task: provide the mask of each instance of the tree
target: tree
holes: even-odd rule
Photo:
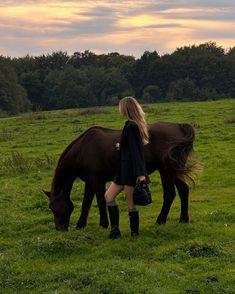
[[[30,109],[31,105],[27,97],[26,91],[25,91],[23,87],[19,84],[17,76],[12,65],[11,64],[10,60],[0,57],[0,109],[5,112],[9,114],[16,114],[22,112],[28,111]]]
[[[116,105],[121,97],[131,95],[145,102],[153,102],[167,99],[172,100],[202,100],[235,97],[235,46],[227,51],[213,42],[208,42],[203,44],[178,48],[171,54],[165,54],[161,56],[155,51],[145,51],[141,57],[136,59],[132,56],[121,55],[117,52],[98,55],[88,50],[81,52],[75,52],[72,56],[68,56],[67,52],[58,51],[50,54],[32,57],[28,55],[22,58],[8,58],[0,57],[1,108],[13,113],[24,111],[30,107],[29,100],[32,104],[33,110],[40,109],[51,109],[81,107],[100,105]]]
[[[145,51],[143,55],[142,55],[140,59],[136,60],[135,67],[133,70],[133,73],[132,86],[135,90],[135,94],[137,98],[138,98],[142,97],[143,91],[144,88],[149,85],[149,79],[151,75],[150,74],[149,69],[151,68],[151,64],[161,59],[160,58],[160,57],[156,51],[151,52],[147,51]]]
[[[170,84],[169,89],[167,95],[167,99],[171,101],[181,100],[182,101],[192,100],[193,99],[198,100],[199,94],[199,90],[197,86],[196,85],[195,81],[191,80],[188,78],[184,79],[182,79],[175,81]]]
[[[212,42],[208,42],[197,46],[191,46],[179,48],[169,56],[170,60],[173,65],[173,69],[175,73],[175,80],[188,78],[192,80],[196,81],[197,85],[202,88],[216,88],[221,80],[219,76],[221,65],[221,61],[224,56],[224,49]]]
[[[87,74],[83,71],[75,68],[72,66],[67,66],[64,71],[60,71],[56,70],[49,73],[45,80],[46,89],[45,90],[45,97],[47,97],[47,104],[45,105],[46,109],[61,108],[66,108],[85,107],[97,104],[96,99],[89,86],[89,82]]]
[[[33,71],[31,71],[25,72],[21,74],[21,81],[22,85],[25,89],[27,92],[28,97],[32,105],[33,110],[43,109],[44,107],[45,102],[44,95],[44,88],[45,86],[41,78],[40,72],[37,70]]]
[[[226,89],[229,90],[229,98],[230,97],[234,98],[235,96],[235,47],[231,48],[230,49],[225,57],[226,67],[227,67],[226,76],[221,82],[223,82],[224,81]],[[227,94],[225,90],[224,92],[225,94]],[[227,95],[224,96],[227,97],[228,97]]]
[[[142,101],[147,103],[151,102],[150,103],[161,101],[164,99],[162,91],[157,85],[150,85],[146,87],[143,92]]]
[[[114,67],[107,69],[99,67],[100,68],[94,67],[96,68],[91,68],[87,69],[87,73],[89,77],[90,86],[93,92],[97,99],[98,105],[108,105],[117,104],[119,99],[123,96],[129,94],[133,94],[132,88],[126,79],[124,75],[122,75],[119,69]]]

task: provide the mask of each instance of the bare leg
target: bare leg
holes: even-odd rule
[[[133,200],[133,194],[134,188],[133,186],[129,186],[125,185],[124,188],[124,193],[126,198],[128,209],[132,209],[136,207],[135,206]]]
[[[118,194],[123,190],[123,186],[121,185],[115,184],[117,183],[112,182],[108,189],[106,190],[105,195],[106,202],[109,202],[115,199]]]

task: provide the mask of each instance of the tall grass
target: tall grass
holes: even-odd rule
[[[6,142],[10,141],[14,139],[14,137],[13,133],[8,130],[7,128],[3,128],[0,133],[0,142]]]
[[[17,151],[13,151],[10,156],[0,162],[0,170],[10,173],[27,173],[40,169],[51,169],[54,165],[55,167],[56,160],[57,160],[55,156],[50,156],[46,153],[45,153],[40,157],[28,157]]]

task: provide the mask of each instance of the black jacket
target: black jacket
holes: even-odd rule
[[[127,120],[122,132],[120,146],[120,159],[118,169],[114,181],[116,184],[123,185],[128,185],[135,186],[136,182],[138,176],[146,176],[147,180],[148,177],[145,165],[144,152],[143,144],[138,125],[135,122]]]
[[[135,122],[127,120],[126,122],[122,132],[121,140],[120,145],[120,157],[121,161],[130,161],[132,165],[133,169],[133,173],[135,177],[139,176],[147,174],[146,173],[145,163],[144,156],[144,150],[142,140],[138,126]]]

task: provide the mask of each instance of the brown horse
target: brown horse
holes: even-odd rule
[[[70,144],[64,151],[59,159],[52,182],[51,191],[45,192],[49,199],[49,206],[53,213],[54,217],[55,226],[57,230],[68,230],[70,218],[73,208],[73,204],[70,198],[71,189],[76,177],[85,182],[85,189],[81,214],[77,224],[77,228],[82,228],[86,227],[88,214],[95,193],[100,213],[100,225],[106,228],[109,224],[106,209],[106,205],[104,197],[106,182],[110,181],[114,178],[118,160],[118,152],[115,148],[115,144],[120,141],[121,131],[96,126],[88,129]],[[157,219],[157,223],[162,224],[166,222],[168,213],[176,194],[175,185],[177,189],[181,200],[181,209],[180,222],[189,222],[188,209],[188,198],[189,194],[188,179],[194,180],[190,175],[193,169],[193,165],[188,166],[188,158],[193,149],[193,143],[195,138],[194,129],[188,124],[180,124],[174,123],[158,122],[148,126],[150,139],[144,150],[147,169],[149,174],[153,173],[155,170],[159,170],[161,178],[163,190],[163,205],[160,213]]]

